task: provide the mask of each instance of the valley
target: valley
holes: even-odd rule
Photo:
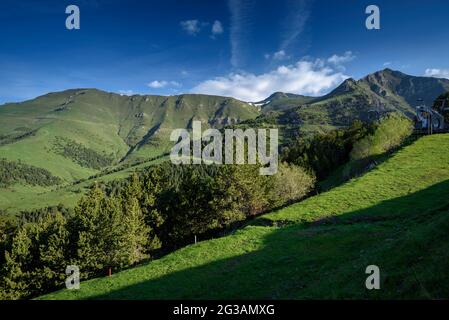
[[[75,181],[87,179],[104,171],[116,171],[114,175],[106,175],[105,180],[129,176],[130,169],[120,170],[123,164],[143,163],[166,154],[174,144],[168,140],[173,129],[191,129],[193,121],[201,121],[204,128],[222,129],[226,127],[241,128],[249,127],[260,128],[280,128],[281,148],[300,137],[306,137],[340,128],[348,127],[354,120],[373,121],[385,113],[396,111],[412,118],[417,99],[422,98],[429,107],[437,95],[449,90],[449,80],[410,76],[397,71],[386,69],[357,80],[349,79],[324,97],[308,97],[278,92],[258,103],[249,103],[226,97],[187,94],[178,96],[124,96],[93,89],[75,89],[45,95],[32,100],[0,106],[0,158],[46,170],[62,182],[53,186],[30,186],[19,181],[5,188],[0,188],[0,208],[14,214],[18,211],[62,203],[72,205],[85,191],[85,187],[97,181],[91,178],[80,186],[71,186]]]
[[[439,95],[449,90],[449,80],[411,76],[387,69],[357,80],[349,79],[325,96],[315,98],[278,92],[258,103],[240,101],[233,98],[203,95],[155,96],[124,96],[93,89],[75,89],[46,95],[20,103],[0,106],[0,220],[5,257],[2,268],[4,296],[8,298],[71,299],[144,299],[249,298],[272,299],[335,298],[437,298],[447,296],[447,291],[434,283],[448,281],[439,269],[448,266],[444,259],[447,204],[446,182],[449,178],[449,164],[445,157],[449,148],[448,134],[413,137],[414,100],[420,97],[430,106]],[[280,141],[279,173],[271,176],[259,175],[260,165],[213,165],[177,166],[170,163],[169,151],[177,141],[169,141],[173,130],[195,131],[200,126],[200,130],[214,128],[219,136],[226,129],[279,129]],[[83,269],[81,290],[51,292],[60,287],[63,276],[60,266],[74,260]],[[373,264],[381,267],[385,291],[367,292],[362,285],[365,274],[362,267]],[[49,270],[53,282],[42,279],[31,283],[26,279],[41,274],[46,261],[52,261]],[[115,271],[112,277],[102,278],[105,268]],[[421,271],[419,282],[410,272]],[[225,290],[219,290],[217,284],[228,283]],[[430,241],[430,232],[441,241]],[[426,271],[423,263],[434,266]],[[30,248],[20,252],[20,245]],[[411,255],[419,254],[419,261]]]
[[[82,0],[70,5],[56,0],[3,0],[0,22],[3,37],[0,53],[0,306],[2,314],[61,315],[69,310],[62,301],[70,301],[70,314],[90,315],[90,308],[125,316],[142,308],[142,313],[156,319],[233,317],[287,319],[302,316],[309,307],[313,316],[326,313],[358,316],[396,314],[444,308],[440,300],[449,300],[449,76],[449,46],[448,1],[377,1],[271,0],[165,1]]]

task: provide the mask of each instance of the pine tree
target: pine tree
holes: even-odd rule
[[[128,241],[127,237],[132,237],[132,235],[126,234],[126,229],[123,212],[119,200],[112,198],[106,198],[102,199],[99,213],[100,221],[98,221],[96,230],[97,234],[96,238],[98,245],[98,255],[104,267],[109,268],[117,267],[122,268],[129,265],[128,249]]]
[[[149,235],[150,237],[150,228],[145,223],[143,214],[140,208],[138,200],[134,197],[132,197],[124,200],[123,209],[123,237],[124,235],[123,243],[125,255],[125,265],[131,265],[136,263],[147,257],[146,253],[149,248],[150,242]]]
[[[32,272],[33,276],[32,284],[35,291],[45,292],[62,284],[66,278],[65,269],[69,264],[68,252],[69,234],[66,226],[67,222],[65,218],[59,211],[52,215],[48,215],[39,220],[34,229],[36,230],[34,237],[32,238],[33,246],[35,249],[34,258],[38,263]]]
[[[83,197],[75,208],[74,215],[69,221],[70,243],[70,255],[72,262],[80,268],[82,277],[86,277],[96,273],[104,267],[104,235],[101,231],[103,225],[108,222],[103,221],[100,213],[101,209],[101,204],[105,196],[99,186],[95,186],[85,197]]]
[[[163,226],[166,221],[166,216],[160,211],[161,203],[160,204],[161,195],[166,188],[163,185],[167,171],[167,166],[157,166],[142,176],[140,180],[140,192],[137,198],[138,199],[140,208],[144,217],[145,224],[149,227],[149,235],[148,250],[154,250],[162,247],[162,241],[164,230]]]
[[[101,272],[111,268],[123,268],[131,265],[143,259],[148,249],[150,228],[146,226],[143,214],[137,199],[140,194],[140,184],[137,177],[133,175],[129,184],[124,187],[120,196],[114,197],[106,197],[99,187],[97,186],[83,199],[75,209],[75,214],[71,225],[73,246],[76,250],[76,260],[82,271],[87,276]]]
[[[13,238],[11,248],[5,252],[5,262],[2,269],[2,294],[5,299],[17,299],[29,295],[31,292],[29,288],[30,280],[30,274],[26,271],[26,267],[32,263],[30,248],[31,250],[31,240],[26,228],[22,226],[17,232]]]

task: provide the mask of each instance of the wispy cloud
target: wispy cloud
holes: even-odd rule
[[[178,82],[174,81],[167,81],[163,80],[159,81],[158,79],[147,84],[148,87],[155,89],[164,88],[169,86],[172,87],[179,87],[182,85]]]
[[[201,32],[203,28],[204,28],[211,25],[211,23],[203,21],[201,21],[197,19],[193,19],[189,20],[181,21],[180,24],[181,28],[188,34],[194,36],[195,36]],[[220,20],[215,20],[212,24],[210,31],[211,32],[210,37],[213,39],[224,32],[224,29],[222,24]]]
[[[449,79],[449,69],[448,69],[429,68],[425,70],[425,76],[439,78],[444,78]]]
[[[117,92],[121,95],[131,96],[135,94],[133,90],[120,90]]]
[[[272,54],[266,54],[264,55],[265,59],[272,59],[278,61],[286,60],[290,58],[290,56],[286,54],[285,50],[280,50],[276,52],[275,52]]]
[[[254,0],[228,0],[228,5],[230,12],[230,34],[231,56],[231,65],[235,68],[241,67],[241,61],[243,58],[245,49],[244,44],[249,34],[251,26],[251,17],[253,13]]]
[[[215,20],[212,26],[211,33],[212,31],[212,37],[222,34],[224,31],[224,30],[223,26],[221,22],[217,20]]]
[[[288,48],[299,36],[303,31],[310,14],[308,7],[309,0],[290,0],[288,2],[289,14],[288,13],[285,19],[284,30],[283,38],[279,49],[284,50]]]
[[[244,60],[248,38],[252,28],[252,15],[254,11],[255,0],[228,0],[230,12],[230,33],[231,55],[231,64],[234,68],[238,68],[242,67]],[[287,50],[299,36],[303,31],[310,14],[308,8],[309,0],[288,0],[288,13],[285,17],[279,50],[272,54],[266,54],[265,58],[271,58],[275,60],[284,60],[290,57],[285,54]]]
[[[335,54],[328,58],[328,62],[333,64],[336,65],[340,65],[351,61],[355,59],[355,57],[351,51],[346,51],[343,55],[339,55]]]
[[[195,35],[201,31],[201,24],[199,20],[193,19],[191,20],[189,20],[181,21],[180,24],[183,30],[184,30],[190,35]]]
[[[327,62],[328,59],[318,59],[316,60],[301,60],[296,63],[291,65],[281,66],[267,73],[262,74],[242,73],[232,73],[226,76],[220,77],[205,81],[193,88],[192,92],[197,93],[221,95],[234,97],[246,101],[261,101],[274,92],[278,91],[316,96],[321,95],[334,88],[344,80],[349,77],[341,71],[335,69],[332,65]]]

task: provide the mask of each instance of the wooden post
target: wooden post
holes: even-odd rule
[[[111,277],[112,275],[112,267],[109,267],[108,270],[108,277]]]
[[[196,234],[194,238],[195,240],[195,244],[197,244],[197,238]]]

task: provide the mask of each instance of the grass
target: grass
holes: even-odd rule
[[[292,299],[371,299],[395,298],[430,299],[449,298],[449,233],[449,158],[449,135],[436,135],[422,138],[401,150],[370,172],[330,191],[248,222],[247,225],[228,236],[191,245],[159,259],[107,277],[82,282],[80,291],[63,290],[43,296],[38,299]],[[381,289],[370,291],[365,288],[365,268],[372,264],[379,266],[381,273]]]
[[[171,131],[176,128],[186,128],[193,118],[220,127],[224,121],[230,120],[234,121],[255,118],[259,113],[256,107],[232,98],[205,95],[159,96],[122,96],[93,89],[75,89],[45,95],[29,101],[3,105],[0,109],[0,143],[0,157],[45,169],[55,176],[61,178],[64,182],[60,188],[38,188],[17,184],[9,188],[0,188],[0,209],[6,209],[10,212],[14,213],[20,210],[35,208],[62,203],[71,206],[76,202],[83,193],[84,184],[73,188],[70,184],[81,179],[85,179],[101,172],[104,168],[94,169],[79,165],[75,159],[58,154],[54,144],[57,138],[75,142],[97,154],[113,155],[114,164],[146,160],[162,155],[173,146],[169,139]],[[131,170],[125,170],[98,179],[105,180],[126,177]],[[33,132],[33,135],[23,135],[24,132]],[[4,137],[20,137],[16,139],[8,139]]]
[[[351,211],[366,209],[376,215],[390,214],[391,210],[397,213],[407,212],[413,206],[423,210],[438,205],[437,201],[445,201],[446,193],[438,193],[432,196],[432,201],[416,201],[400,203],[393,208],[389,207],[386,214],[381,204],[384,200],[406,196],[434,185],[449,178],[449,160],[445,154],[449,149],[449,135],[436,135],[422,138],[410,146],[399,151],[391,158],[384,161],[380,166],[360,177],[351,180],[342,186],[331,191],[309,199],[303,202],[266,216],[266,218],[273,220],[287,220],[297,222],[310,221],[325,217],[345,214]],[[376,205],[381,205],[377,210]]]
[[[91,186],[96,182],[107,182],[115,180],[120,180],[129,177],[132,173],[162,162],[166,160],[166,157],[162,157],[155,160],[146,161],[122,170],[86,180],[82,182],[74,184],[70,184],[59,187],[46,187],[32,186],[20,184],[16,184],[10,187],[1,189],[0,196],[0,209],[6,210],[10,214],[14,214],[24,210],[37,209],[49,206],[55,206],[59,204],[63,204],[67,207],[74,207],[81,197],[89,191]]]
[[[170,144],[169,137],[172,130],[178,128],[186,128],[194,118],[219,128],[228,121],[238,121],[255,118],[259,113],[256,107],[232,98],[205,95],[159,96],[122,96],[93,89],[75,89],[46,95],[21,103],[4,105],[0,110],[0,136],[16,136],[21,132],[36,132],[32,135],[11,143],[0,145],[0,156],[13,160],[21,159],[25,163],[46,169],[69,182],[92,175],[92,170],[79,166],[70,159],[60,156],[54,152],[54,141],[56,137],[63,138],[76,142],[100,154],[114,154],[117,162],[126,156],[130,159],[139,158],[150,158],[161,154]]]

